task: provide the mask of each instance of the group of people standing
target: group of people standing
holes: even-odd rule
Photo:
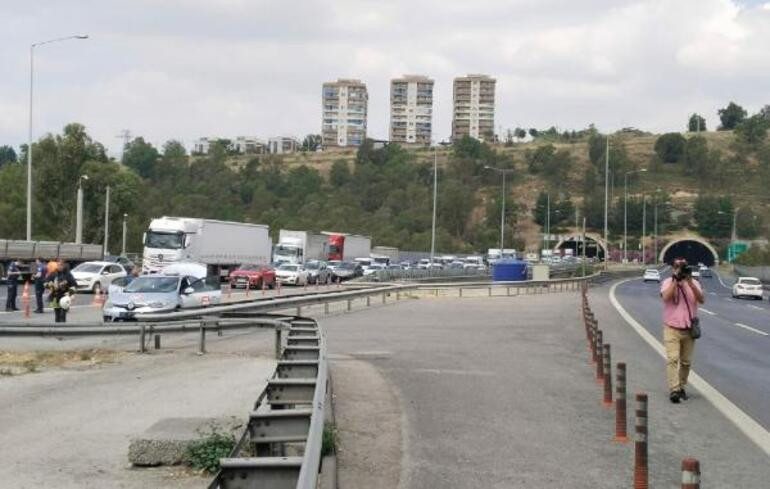
[[[34,312],[40,314],[44,313],[44,293],[47,288],[50,292],[49,297],[50,304],[54,312],[55,322],[65,322],[70,299],[75,292],[77,284],[66,263],[60,260],[46,262],[42,258],[38,258],[28,272],[23,272],[21,262],[17,260],[9,264],[7,276],[7,290],[6,311],[10,312],[20,310],[16,305],[19,285],[23,284],[26,280],[30,280],[34,285],[35,290],[36,306]]]

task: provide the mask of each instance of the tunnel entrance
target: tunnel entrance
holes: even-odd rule
[[[605,249],[599,241],[589,236],[585,236],[585,254],[587,258],[596,258],[600,261],[604,261],[605,255]],[[569,236],[558,243],[555,249],[558,250],[572,249],[574,256],[583,256],[583,243],[582,236]]]
[[[661,261],[670,265],[675,258],[685,258],[689,264],[694,265],[700,263],[710,267],[718,263],[718,256],[716,250],[707,242],[695,239],[682,239],[673,241],[665,246],[661,253],[660,257]]]

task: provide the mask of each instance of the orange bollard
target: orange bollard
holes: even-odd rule
[[[622,362],[618,362],[616,368],[616,397],[615,401],[616,409],[616,434],[613,440],[622,443],[628,442],[627,431],[626,398],[626,364]]]
[[[22,297],[22,301],[24,309],[24,313],[25,317],[30,318],[30,306],[29,285],[29,281],[25,281]]]
[[[636,396],[636,431],[635,450],[634,473],[634,489],[649,489],[648,476],[648,428],[647,395],[639,392]]]
[[[682,480],[681,489],[700,489],[700,471],[699,460],[692,458],[686,458],[682,460]]]
[[[102,298],[101,287],[99,287],[94,294],[94,297],[91,305],[98,306],[103,304]]]
[[[266,284],[264,278],[263,278],[261,282],[262,282],[261,291],[263,296],[266,292]]]

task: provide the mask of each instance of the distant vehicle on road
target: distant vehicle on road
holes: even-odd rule
[[[364,271],[362,265],[356,262],[343,262],[333,270],[334,275],[337,279],[342,280],[347,280],[363,276]]]
[[[303,264],[310,260],[320,260],[325,259],[326,253],[328,236],[308,231],[297,231],[281,229],[279,233],[278,243],[275,246],[273,252],[273,262],[276,266],[285,262],[297,264]]]
[[[661,279],[660,272],[656,269],[646,269],[643,275],[643,281],[645,282],[652,281],[657,282],[659,283]]]
[[[119,264],[103,261],[84,262],[72,269],[72,274],[77,283],[76,289],[82,291],[89,291],[95,293],[100,293],[108,291],[109,287],[113,280],[118,279],[127,275],[126,270]]]
[[[104,261],[109,262],[116,263],[120,265],[125,269],[129,275],[136,266],[134,262],[128,258],[124,256],[116,255],[109,255],[104,258]]]
[[[208,275],[225,277],[242,263],[270,264],[272,243],[269,234],[268,226],[246,223],[182,217],[162,217],[152,220],[144,237],[143,265],[143,273],[158,273],[167,266],[179,262],[196,262],[206,265],[209,269]]]
[[[230,273],[229,278],[230,288],[240,288],[261,289],[263,286],[271,289],[274,288],[276,281],[275,270],[265,265],[255,264],[243,264]]]
[[[287,285],[294,285],[303,286],[308,284],[308,272],[300,265],[287,263],[283,263],[275,270],[276,279],[279,283]]]
[[[354,235],[343,233],[321,232],[328,236],[327,249],[327,260],[351,261],[357,258],[368,258],[371,253],[371,238],[367,236]]]
[[[331,273],[325,261],[314,260],[306,262],[305,269],[308,273],[308,279],[310,284],[327,284],[331,282]]]
[[[732,288],[732,298],[752,298],[762,300],[763,296],[763,289],[761,281],[757,278],[751,277],[740,277]]]
[[[363,271],[363,276],[368,276],[373,275],[380,271],[386,270],[386,265],[385,265],[378,263],[373,263],[366,267]]]
[[[221,290],[217,277],[210,278],[187,275],[173,275],[156,274],[137,277],[124,288],[116,289],[113,285],[113,290],[104,306],[103,313],[104,322],[136,319],[143,314],[154,313],[171,312],[180,309],[203,307],[221,304]]]
[[[712,272],[710,268],[704,265],[700,265],[699,268],[699,275],[702,277],[712,278]]]
[[[376,262],[381,263],[387,265],[398,262],[399,258],[399,249],[394,247],[380,246],[376,246],[371,249],[370,256],[375,259]]]

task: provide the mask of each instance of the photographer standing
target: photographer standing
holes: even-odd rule
[[[692,333],[693,323],[698,321],[697,316],[698,304],[704,304],[704,296],[699,282],[692,279],[692,271],[685,260],[677,257],[672,264],[672,276],[663,281],[661,288],[661,296],[664,303],[663,314],[664,332],[663,336],[667,359],[667,380],[671,403],[678,403],[682,400],[687,400],[687,395],[684,388],[687,383],[688,375],[691,367],[695,341]]]

